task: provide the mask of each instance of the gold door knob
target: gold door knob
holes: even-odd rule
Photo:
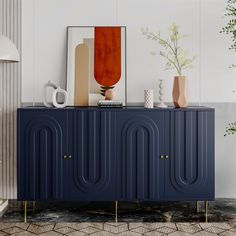
[[[72,159],[72,156],[70,155],[67,157],[70,159]]]
[[[64,159],[67,159],[67,155],[64,155]]]
[[[160,158],[163,159],[164,159],[164,155],[161,155]]]
[[[164,157],[167,159],[170,157],[167,155]]]

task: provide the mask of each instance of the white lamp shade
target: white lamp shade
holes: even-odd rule
[[[18,51],[14,43],[8,38],[2,35],[0,35],[0,62],[19,62],[20,60],[19,52]]]

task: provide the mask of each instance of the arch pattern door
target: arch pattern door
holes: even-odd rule
[[[164,132],[165,118],[168,118],[168,113],[164,112],[159,112],[153,113],[148,111],[146,112],[124,112],[117,115],[118,139],[117,141],[119,157],[118,161],[119,179],[117,184],[119,196],[119,199],[124,200],[158,200],[161,198],[163,183],[162,179],[164,174],[163,169],[164,163],[160,161],[160,156],[163,152],[165,143]]]
[[[67,134],[67,113],[63,111],[58,111],[52,110],[49,112],[34,112],[30,111],[24,111],[24,113],[21,117],[21,112],[18,112],[18,189],[18,200],[38,200],[36,199],[45,200],[59,200],[63,198],[64,186],[64,182],[65,177],[64,172],[64,164],[63,156],[66,152]]]
[[[171,129],[170,138],[171,136],[170,158],[165,161],[165,198],[171,200],[171,199],[178,200],[201,200],[214,199],[214,129],[214,112],[194,111],[177,111],[171,113],[171,121],[170,125]]]
[[[115,186],[116,172],[116,154],[115,150],[116,142],[115,132],[116,134],[115,119],[115,111],[82,110],[74,111],[73,130],[73,157],[71,162],[69,162],[69,180],[68,182],[70,199],[79,200],[115,200],[115,192],[116,184]]]

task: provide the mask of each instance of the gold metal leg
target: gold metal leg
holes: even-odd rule
[[[27,223],[27,201],[24,201],[24,223]]]
[[[208,221],[208,201],[205,201],[205,218],[207,224]]]
[[[115,204],[115,222],[118,223],[118,217],[117,213],[118,209],[118,201],[116,201]]]
[[[199,213],[199,203],[200,202],[196,201],[196,212]]]
[[[36,203],[37,202],[33,201],[32,205],[33,207],[34,212],[36,208]]]

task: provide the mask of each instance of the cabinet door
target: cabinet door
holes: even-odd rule
[[[69,143],[70,148],[73,152],[72,158],[68,163],[69,167],[68,176],[68,192],[67,198],[71,200],[95,201],[98,200],[115,200],[115,195],[116,163],[115,140],[115,112],[108,111],[86,110],[81,109],[74,112],[73,120],[68,123],[73,125],[73,132],[72,136],[74,141]]]
[[[214,200],[214,112],[208,111],[177,111],[171,113],[171,135],[170,158],[165,161],[165,200]]]
[[[165,119],[168,118],[168,112],[155,111],[155,112],[146,110],[139,112],[141,111],[128,112],[130,111],[117,112],[117,150],[118,158],[117,156],[118,170],[117,193],[118,199],[123,200],[158,200],[162,198],[164,177],[164,163],[160,158],[164,151],[165,141],[165,136],[164,132],[165,128]]]
[[[63,198],[64,186],[64,175],[63,156],[66,152],[67,132],[67,111],[47,110],[29,110],[18,110],[18,188],[18,200],[59,200]]]

